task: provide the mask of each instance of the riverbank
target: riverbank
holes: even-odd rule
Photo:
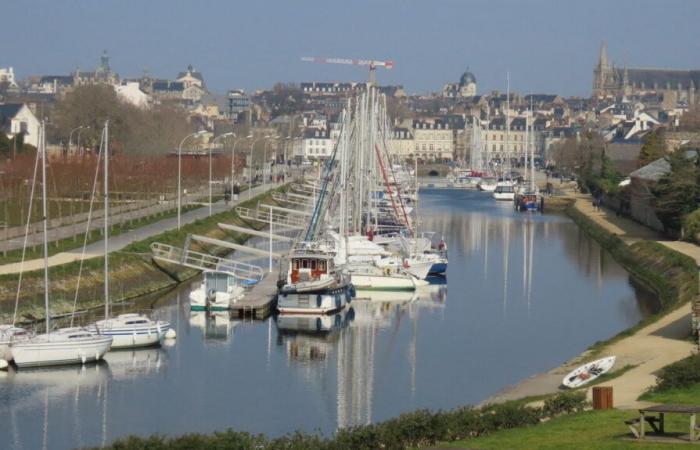
[[[209,217],[197,219],[181,228],[158,233],[124,246],[118,250],[110,252],[110,293],[112,303],[120,303],[171,289],[179,283],[198,275],[197,271],[176,266],[155,264],[152,260],[149,245],[154,241],[182,247],[188,234],[197,234],[238,243],[244,242],[251,236],[222,230],[217,226],[220,222],[262,229],[264,225],[260,223],[249,223],[239,217],[232,205],[229,209]],[[51,267],[50,272],[51,315],[56,317],[69,314],[74,310],[83,311],[103,306],[103,272],[104,258],[93,255],[92,259],[83,260],[79,293],[75,295],[81,263],[76,261]],[[40,320],[44,318],[43,281],[43,269],[23,273],[22,286],[19,297],[18,321],[24,323]],[[18,274],[0,275],[0,323],[12,322],[17,292]],[[277,204],[271,196],[273,190],[283,191],[285,187],[278,187],[236,205],[254,209],[259,203]],[[221,256],[229,251],[225,249],[192,244],[191,249],[213,253]],[[158,223],[151,226],[159,227]]]
[[[568,195],[570,205],[565,211],[584,231],[598,241],[634,278],[656,294],[660,303],[660,311],[632,327],[605,341],[594,344],[590,349],[552,370],[529,378],[489,398],[486,402],[500,402],[526,397],[546,395],[558,392],[563,377],[577,366],[600,355],[617,355],[616,368],[633,367],[605,384],[613,386],[616,408],[636,408],[643,404],[637,398],[656,382],[654,373],[662,367],[688,356],[695,347],[694,342],[689,339],[694,323],[691,319],[691,304],[697,302],[698,288],[698,266],[700,262],[693,253],[686,255],[663,243],[652,239],[660,238],[655,232],[627,219],[617,217],[611,221],[609,210],[595,211],[587,195]]]

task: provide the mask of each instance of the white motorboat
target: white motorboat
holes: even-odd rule
[[[99,321],[90,327],[88,330],[104,335],[113,337],[112,349],[117,349],[143,347],[162,344],[166,333],[170,328],[170,323],[163,321],[155,321],[144,315],[134,313],[130,313]]]
[[[579,367],[565,376],[562,382],[563,385],[569,388],[577,388],[597,378],[611,369],[615,362],[616,358],[615,355],[590,362]]]
[[[404,269],[408,273],[420,280],[426,279],[433,265],[433,261],[426,260],[422,260],[419,258],[410,258],[412,257],[403,258],[399,256],[391,256],[389,257],[379,258],[374,261],[374,264],[381,269],[391,268],[394,273],[400,268]]]
[[[291,252],[287,277],[278,294],[277,309],[282,313],[309,314],[327,314],[344,308],[352,300],[352,287],[348,279],[335,266],[334,255],[315,243],[302,242]]]
[[[200,286],[189,294],[190,306],[192,310],[204,310],[221,311],[230,309],[231,304],[242,298],[245,293],[245,288],[239,284],[237,278],[233,275],[227,272],[211,271],[203,271],[203,278]]]
[[[496,189],[497,185],[497,181],[496,178],[493,178],[489,177],[487,178],[482,178],[477,185],[477,188],[481,191],[492,192]]]
[[[512,183],[506,182],[499,182],[498,185],[493,192],[493,198],[497,200],[514,201],[515,197],[515,189]]]
[[[351,282],[355,289],[370,290],[400,290],[413,291],[419,286],[428,285],[427,281],[419,279],[407,273],[401,268],[393,268],[389,267],[381,268],[371,264],[353,264],[348,267],[347,271],[350,277]]]
[[[47,229],[48,220],[46,186],[46,159],[45,126],[43,121],[40,128],[40,150],[42,157],[42,189],[44,272],[44,289],[46,333],[10,343],[10,350],[15,364],[19,367],[34,367],[81,363],[99,361],[110,348],[113,340],[112,336],[104,336],[95,334],[85,329],[77,328],[67,328],[51,331],[51,318],[49,306],[48,236]]]
[[[110,348],[112,343],[112,336],[97,335],[85,329],[79,328],[64,328],[50,333],[38,335],[32,338],[11,344],[11,350],[14,362],[19,368],[72,364],[83,364],[101,360]]]

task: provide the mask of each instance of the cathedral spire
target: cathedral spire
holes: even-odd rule
[[[607,45],[605,41],[603,41],[601,45],[600,53],[599,58],[599,67],[604,68],[608,67]]]

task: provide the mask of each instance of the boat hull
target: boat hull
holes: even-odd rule
[[[165,333],[170,329],[170,324],[159,326],[114,328],[110,330],[101,330],[101,334],[113,337],[112,349],[121,349],[152,346],[161,345],[165,337]]]
[[[31,367],[53,366],[75,364],[84,364],[101,360],[106,352],[110,350],[113,339],[111,337],[106,336],[79,343],[64,341],[53,342],[50,340],[42,342],[27,342],[11,346],[12,355],[15,365],[20,368]]]
[[[285,314],[328,314],[342,309],[351,301],[352,295],[352,290],[349,284],[334,289],[330,289],[316,292],[289,292],[281,291],[278,296],[277,301],[277,308],[280,313]]]
[[[396,277],[380,275],[364,274],[351,274],[351,281],[357,290],[373,290],[396,291],[412,291],[416,288],[414,281],[409,277]]]

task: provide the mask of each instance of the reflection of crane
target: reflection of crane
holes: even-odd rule
[[[393,61],[384,61],[364,59],[327,58],[311,57],[302,57],[301,61],[331,64],[357,65],[359,66],[369,66],[369,82],[376,85],[376,67],[382,67],[389,69],[393,68]]]

